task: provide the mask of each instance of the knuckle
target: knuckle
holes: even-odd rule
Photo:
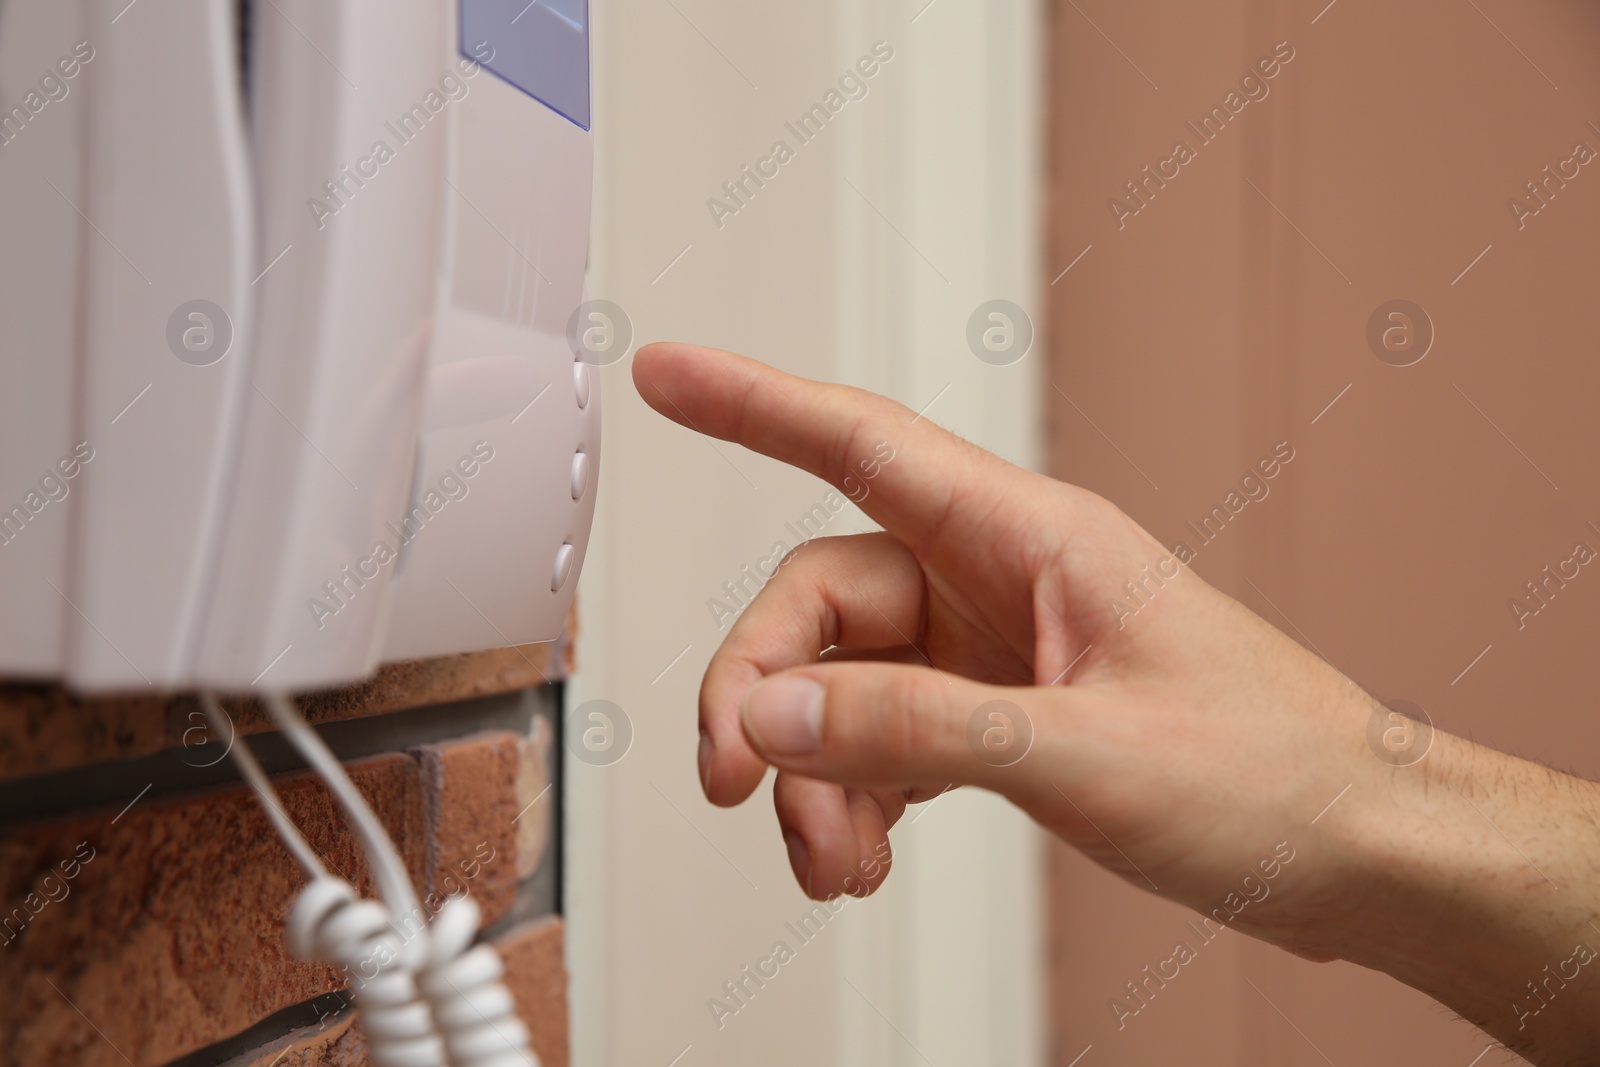
[[[896,671],[878,695],[877,740],[880,751],[889,754],[913,757],[929,749],[936,732],[930,710],[933,705],[935,679],[914,670]]]
[[[855,414],[842,423],[826,451],[825,460],[825,478],[837,487],[842,486],[846,477],[853,468],[853,457],[862,453],[862,445],[872,421],[868,411],[858,409]]]
[[[874,446],[888,435],[891,427],[908,425],[914,413],[903,405],[884,396],[851,386],[834,386],[833,398],[841,414],[836,430],[824,454],[825,471],[827,479],[839,487],[857,467],[857,462],[873,456]]]

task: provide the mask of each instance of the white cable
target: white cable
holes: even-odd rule
[[[421,906],[403,861],[384,827],[349,778],[340,762],[284,694],[267,693],[265,702],[269,712],[286,737],[330,788],[364,847],[382,898],[396,915],[421,916]]]
[[[242,739],[235,739],[232,754],[281,837],[312,878],[290,912],[288,935],[291,950],[300,957],[338,962],[351,976],[353,997],[369,1040],[371,1062],[377,1067],[541,1067],[526,1026],[517,1016],[513,999],[502,981],[504,965],[492,945],[473,945],[480,925],[481,911],[469,897],[449,898],[431,925],[399,931],[393,911],[425,923],[426,919],[397,849],[336,758],[285,695],[273,693],[265,699],[271,715],[295,747],[332,790],[365,848],[387,906],[359,899],[350,884],[330,875],[284,811],[272,786]],[[221,733],[222,711],[213,694],[201,696],[213,729]]]
[[[406,953],[386,907],[376,902],[359,900],[352,886],[330,874],[284,810],[274,789],[244,739],[236,737],[229,751],[286,846],[312,878],[292,907],[287,930],[290,950],[301,958],[326,960],[339,964],[350,977],[351,993],[369,1041],[369,1055],[374,1067],[448,1067],[443,1041],[435,1031],[429,1004],[418,995],[415,976],[406,962],[419,960],[423,952]],[[222,737],[225,717],[214,694],[202,693],[201,701],[213,730]]]
[[[429,1001],[453,1062],[458,1067],[540,1067],[540,1059],[531,1047],[529,1030],[517,1015],[514,1000],[501,980],[504,970],[501,958],[490,944],[473,945],[481,918],[480,908],[469,896],[449,899],[433,922],[429,956],[418,978],[418,988]]]
[[[369,1057],[375,1067],[447,1067],[445,1045],[436,1031],[429,1003],[420,997],[402,940],[397,936],[388,909],[380,902],[358,899],[353,888],[341,879],[326,877],[315,880],[301,892],[290,913],[288,934],[291,950],[303,958],[328,960],[339,964],[349,976],[350,990],[369,1044]]]
[[[231,741],[228,749],[240,771],[241,775],[252,788],[281,840],[312,879],[327,878],[327,873],[316,853],[281,807],[277,795],[250,749],[237,734],[215,695],[204,691],[199,697],[212,730],[219,740],[224,736],[224,724]]]

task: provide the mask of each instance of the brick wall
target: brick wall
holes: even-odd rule
[[[0,1066],[353,1067],[367,1063],[365,1040],[333,968],[292,959],[284,943],[284,916],[305,879],[224,757],[228,739],[211,736],[191,697],[79,701],[53,687],[0,684],[0,1004]],[[426,907],[453,893],[470,893],[483,910],[483,938],[497,944],[507,964],[507,981],[545,1067],[567,1064],[566,989],[556,833],[559,682],[570,666],[565,645],[515,648],[387,667],[369,684],[307,697],[301,703],[397,842]],[[286,809],[333,871],[373,895],[367,866],[325,787],[307,772],[253,703],[231,702],[228,715],[275,779]]]

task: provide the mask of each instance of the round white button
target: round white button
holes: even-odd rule
[[[574,380],[577,403],[580,408],[586,408],[590,397],[590,384],[589,365],[580,360],[574,362]]]
[[[577,551],[571,543],[564,543],[559,548],[555,558],[551,582],[551,592],[559,592],[570,576]]]
[[[587,487],[589,476],[589,461],[586,453],[579,451],[573,457],[571,468],[571,493],[573,501],[581,499]]]

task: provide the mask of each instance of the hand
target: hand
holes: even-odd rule
[[[774,795],[798,880],[816,898],[847,891],[846,876],[874,888],[884,872],[860,873],[908,802],[959,784],[1000,791],[1048,827],[1124,877],[1202,907],[1214,904],[1281,841],[1290,840],[1350,779],[1322,757],[1335,738],[1360,740],[1373,704],[1325,664],[1199,579],[1113,505],[1089,492],[1010,465],[880,397],[845,387],[802,381],[738,356],[685,346],[655,345],[639,351],[633,372],[643,397],[666,416],[808,470],[854,496],[886,533],[811,540],[774,574],[734,626],[708,668],[701,696],[701,779],[713,803],[736,804],[751,794],[770,762],[780,769]],[[1033,732],[1032,748],[1011,767],[1003,749],[986,762],[969,742],[969,720],[996,699],[1021,709],[1016,723],[979,716],[980,730]],[[1144,585],[1138,612],[1127,582]]]
[[[1087,491],[1014,467],[872,393],[792,377],[735,354],[664,343],[639,350],[633,375],[644,399],[668,418],[807,470],[851,495],[884,533],[810,540],[779,568],[737,620],[708,668],[700,695],[700,779],[713,804],[739,804],[775,765],[775,802],[797,880],[813,898],[872,891],[887,873],[887,832],[909,803],[958,784],[1000,792],[1046,827],[1125,879],[1313,959],[1348,958],[1391,971],[1510,1040],[1524,1040],[1506,1006],[1544,963],[1567,959],[1593,904],[1579,889],[1600,873],[1600,799],[1593,786],[1438,733],[1422,764],[1398,768],[1368,748],[1368,726],[1383,707],[1335,670],[1195,575],[1111,503]],[[1589,812],[1579,846],[1550,839],[1551,805]],[[1485,935],[1485,913],[1515,928],[1501,939]],[[1541,881],[1523,862],[1561,873]],[[1553,1016],[1583,1007],[1575,994]]]

